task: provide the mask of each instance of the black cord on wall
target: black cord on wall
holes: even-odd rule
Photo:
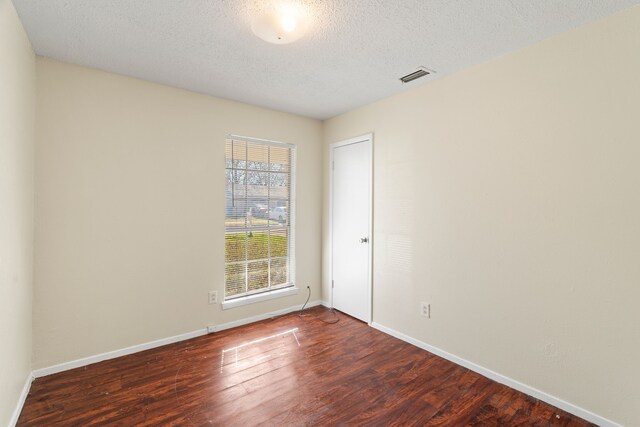
[[[333,324],[338,323],[340,319],[335,311],[333,307],[328,310],[334,315],[335,319],[331,321],[329,321],[322,319],[317,316],[315,317],[317,318],[321,321],[327,324]],[[301,317],[310,299],[311,293],[311,291],[310,286],[307,286],[308,294],[307,298],[305,302],[299,312],[299,317]]]

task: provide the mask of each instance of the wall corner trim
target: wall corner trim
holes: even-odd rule
[[[371,327],[441,357],[475,372],[497,382],[505,385],[563,410],[591,422],[604,427],[622,427],[621,425],[570,403],[513,379],[488,369],[436,347],[423,342],[395,330],[382,325],[376,322],[372,322]]]
[[[33,373],[30,372],[27,377],[15,409],[9,422],[9,427],[15,427],[20,415],[25,402],[29,393],[32,381],[34,380]]]

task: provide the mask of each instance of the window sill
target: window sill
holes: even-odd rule
[[[237,307],[251,304],[264,301],[278,298],[298,294],[299,288],[295,287],[292,287],[281,289],[271,291],[255,295],[252,295],[231,300],[222,302],[222,309],[225,310]]]

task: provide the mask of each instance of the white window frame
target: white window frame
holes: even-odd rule
[[[290,149],[290,174],[288,208],[289,212],[287,249],[289,269],[288,273],[289,277],[288,284],[279,287],[275,289],[269,289],[259,293],[240,296],[227,299],[226,294],[226,281],[223,275],[223,291],[222,306],[223,310],[273,299],[298,294],[299,289],[295,284],[295,205],[296,182],[297,178],[296,173],[296,158],[297,154],[296,145],[292,144],[269,140],[230,134],[226,136],[225,143],[229,140],[243,141],[247,143],[282,147]],[[226,199],[225,197],[225,220],[226,218]],[[227,263],[225,260],[225,271]]]

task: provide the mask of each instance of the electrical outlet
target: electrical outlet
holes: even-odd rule
[[[423,318],[424,317],[430,318],[430,304],[426,302],[421,302],[420,310],[420,314]]]
[[[216,304],[217,302],[217,291],[209,291],[208,296],[208,300],[209,304]]]
[[[210,325],[205,329],[207,329],[207,333],[214,333],[216,331],[216,327],[214,325]]]

